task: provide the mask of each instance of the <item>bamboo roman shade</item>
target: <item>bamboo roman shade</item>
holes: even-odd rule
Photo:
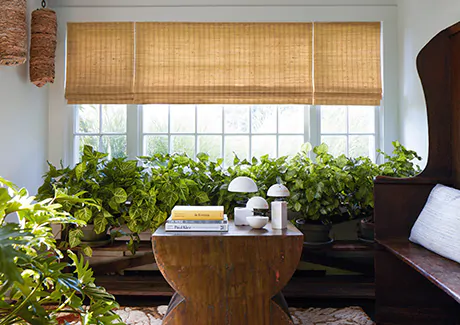
[[[380,23],[314,23],[314,103],[321,105],[379,105],[382,97],[381,68],[381,40]]]
[[[66,86],[66,96],[69,104],[109,103],[131,103],[133,99],[134,69],[134,23],[69,23],[67,30],[67,63]]]
[[[190,103],[201,104],[267,104],[312,103],[312,24],[308,23],[136,23],[136,58],[135,103],[173,103],[183,104]]]
[[[380,23],[313,23],[276,23],[195,23],[173,22],[147,22],[143,23],[68,23],[66,94],[69,103],[168,104],[286,104],[379,105],[382,97]]]

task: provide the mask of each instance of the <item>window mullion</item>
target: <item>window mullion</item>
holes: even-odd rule
[[[172,142],[171,131],[171,114],[170,105],[168,105],[168,152],[171,153],[172,145],[171,140]]]
[[[127,142],[127,151],[128,159],[134,159],[139,155],[143,154],[143,142],[142,133],[141,112],[142,108],[137,105],[127,105],[127,128],[126,132]]]
[[[195,146],[194,155],[195,159],[196,159],[198,152],[198,118],[198,109],[196,104],[194,109],[195,117],[195,135],[194,133],[195,139]]]
[[[321,106],[313,105],[307,107],[305,117],[305,121],[304,125],[306,136],[307,137],[305,142],[310,142],[313,147],[319,145],[321,141]]]
[[[253,107],[249,106],[249,141],[249,152],[248,159],[251,160],[252,158],[252,138],[253,140],[252,131],[252,108]]]
[[[225,156],[225,109],[223,105],[222,104],[221,110],[222,108],[222,136],[221,140],[222,144],[221,148],[221,157],[224,158]]]
[[[78,105],[73,105],[73,109],[72,130],[73,130],[72,145],[73,150],[72,153],[71,162],[76,164],[78,162],[79,158],[79,143],[77,140],[77,123],[79,123],[78,110]]]
[[[98,150],[102,152],[103,150],[102,133],[102,114],[102,105],[98,105],[99,107],[99,146]]]

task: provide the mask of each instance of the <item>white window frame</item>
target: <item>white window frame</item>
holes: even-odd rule
[[[315,130],[317,138],[314,144],[321,144],[321,136],[346,136],[347,139],[346,144],[346,156],[349,152],[349,140],[350,136],[374,136],[375,142],[375,148],[376,150],[380,148],[381,139],[380,138],[380,116],[382,113],[381,106],[374,106],[374,132],[361,132],[363,133],[350,132],[349,127],[349,107],[354,105],[334,105],[337,106],[346,106],[347,108],[346,118],[347,132],[343,133],[322,133],[321,126],[321,105],[315,105],[314,119],[311,120],[316,120],[317,131]],[[380,159],[379,155],[375,152],[375,162],[380,163]]]
[[[78,146],[76,137],[80,135],[99,136],[99,144],[101,147],[102,135],[127,135],[127,155],[128,159],[134,159],[138,156],[143,155],[143,136],[150,135],[168,136],[168,149],[171,150],[171,136],[195,136],[195,158],[198,146],[198,136],[202,135],[209,136],[222,136],[222,151],[225,156],[225,136],[245,136],[249,137],[249,152],[252,152],[252,145],[251,136],[256,135],[265,135],[276,136],[277,140],[276,153],[278,157],[279,150],[279,136],[302,135],[295,133],[278,133],[279,121],[279,111],[277,108],[277,128],[276,133],[252,133],[251,117],[249,120],[249,133],[224,133],[224,125],[222,125],[222,133],[202,133],[198,132],[197,123],[197,104],[195,107],[195,132],[187,133],[171,133],[170,124],[170,111],[168,111],[168,133],[143,133],[142,112],[142,105],[132,105],[127,105],[127,133],[77,133],[77,109],[78,105],[71,105],[73,113],[71,124],[72,135],[71,161],[75,164],[79,159]],[[304,143],[309,142],[314,146],[320,145],[321,135],[332,135],[347,136],[347,153],[348,151],[348,139],[350,135],[371,135],[375,136],[375,149],[380,148],[383,141],[380,130],[382,126],[383,111],[382,106],[375,106],[375,133],[349,133],[347,124],[347,133],[329,133],[321,134],[321,105],[304,105]],[[99,124],[100,130],[102,130],[102,110],[99,108]],[[376,154],[376,162],[381,162],[381,157]],[[224,115],[221,123],[225,123]],[[224,114],[224,109],[222,105],[222,114]],[[347,123],[349,117],[347,109]]]

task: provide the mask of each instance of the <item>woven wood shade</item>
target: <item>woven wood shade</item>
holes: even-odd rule
[[[67,59],[66,96],[69,104],[92,103],[120,103],[118,104],[133,102],[134,61],[134,23],[69,23],[67,27]]]
[[[333,105],[379,105],[382,97],[381,68],[381,28],[380,23],[345,23],[314,23],[314,86],[315,90],[314,99],[314,104]]]
[[[39,9],[32,12],[31,33],[31,41],[29,67],[30,69],[30,81],[40,88],[47,83],[53,83],[55,78],[55,61],[57,26],[57,19],[56,14],[53,10],[47,9]]]
[[[312,23],[136,23],[136,52],[135,103],[204,104],[218,103],[223,104],[312,104]]]
[[[27,56],[27,30],[26,15],[27,7],[26,0],[0,0],[0,65],[6,65],[13,66],[25,63]]]

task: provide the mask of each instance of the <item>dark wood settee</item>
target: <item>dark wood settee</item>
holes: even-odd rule
[[[375,180],[375,232],[378,248],[375,256],[376,278],[376,320],[378,324],[431,324],[460,324],[460,264],[453,262],[408,241],[410,230],[422,209],[432,188],[438,183],[460,188],[460,22],[437,34],[420,52],[417,59],[417,67],[424,90],[427,108],[429,133],[429,155],[426,168],[419,176],[409,179],[395,179],[380,177]]]

